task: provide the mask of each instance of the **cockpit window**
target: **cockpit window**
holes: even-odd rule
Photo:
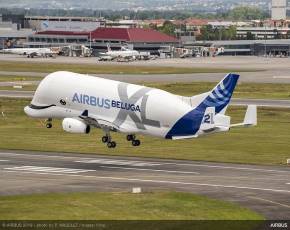
[[[57,105],[51,104],[53,105],[43,106],[39,106],[31,104],[28,106],[32,109],[39,110],[46,109],[52,107]]]

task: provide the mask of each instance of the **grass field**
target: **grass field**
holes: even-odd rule
[[[95,74],[174,74],[197,73],[218,73],[241,72],[249,72],[260,71],[255,69],[234,69],[222,68],[224,69],[216,68],[195,68],[173,67],[157,67],[144,66],[122,65],[114,65],[104,64],[100,65],[88,64],[64,64],[46,63],[20,62],[14,63],[16,62],[0,61],[0,71],[27,72],[41,72],[48,73],[61,70],[71,71],[80,73]]]
[[[290,84],[270,84],[248,83],[244,83],[238,85],[234,93],[234,98],[245,98],[266,99],[264,98],[271,99],[290,99]],[[190,96],[206,92],[213,88],[217,83],[207,82],[194,82],[190,83],[146,83],[142,84],[150,87],[162,89],[175,94],[179,95]],[[27,85],[20,89],[15,89],[11,86],[0,86],[0,90],[15,90],[32,91],[36,90],[37,86],[33,85]],[[36,77],[32,80],[38,80]],[[1,76],[0,79],[1,82]]]
[[[58,194],[25,195],[21,196],[0,196],[0,219],[3,220],[260,220],[264,218],[261,215],[232,203],[210,199],[204,197],[186,193],[168,192],[156,192],[152,193],[133,194],[127,193],[80,193]]]
[[[261,164],[285,164],[290,155],[289,151],[290,147],[290,119],[289,121],[290,113],[289,109],[275,109],[267,108],[259,109],[258,114],[259,126],[248,129],[239,128],[233,129],[227,133],[223,133],[196,139],[176,141],[139,136],[142,142],[141,146],[137,148],[133,147],[125,139],[125,135],[113,133],[113,138],[118,144],[117,149],[109,149],[101,143],[100,139],[103,134],[101,130],[94,129],[91,134],[87,135],[71,134],[64,132],[61,127],[61,121],[54,121],[54,129],[45,129],[42,121],[29,118],[23,113],[23,107],[31,102],[27,100],[0,99],[0,112],[4,111],[5,117],[0,116],[0,149],[18,149],[48,151],[73,152],[93,153],[114,155],[152,157],[195,160],[225,162]],[[229,110],[230,115],[234,118],[232,122],[241,122],[246,108],[234,107]]]
[[[259,98],[266,99],[264,98],[283,99],[290,99],[290,84],[270,84],[262,83],[264,84],[254,83],[242,83],[237,85],[236,89],[235,89],[233,97],[238,98]],[[177,83],[159,84],[153,83],[155,84],[145,84],[145,85],[165,90],[173,93],[178,95],[191,96],[202,93],[206,92],[212,89],[217,83],[207,82],[194,82],[190,83]]]

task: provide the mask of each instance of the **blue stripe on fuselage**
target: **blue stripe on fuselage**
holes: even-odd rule
[[[196,134],[200,128],[205,111],[209,107],[215,107],[215,113],[219,113],[227,106],[231,99],[234,90],[240,75],[232,74],[228,74],[222,81],[222,82],[217,85],[205,99],[205,100],[200,103],[196,108],[189,112],[176,122],[176,123],[172,128],[166,135],[166,139],[170,139],[175,136],[190,136]]]
[[[166,137],[166,139],[172,139],[173,136],[184,136],[195,135],[196,133],[200,128],[201,123],[204,115],[205,110],[203,111],[201,110],[202,108],[201,104],[200,106],[199,106],[195,109],[191,111],[181,118],[172,128],[167,134]]]

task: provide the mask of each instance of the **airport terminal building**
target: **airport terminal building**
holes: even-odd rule
[[[56,46],[56,47],[69,45],[70,44],[82,44],[95,50],[99,51],[103,51],[107,49],[107,44],[111,44],[110,45],[112,49],[120,49],[122,46],[127,45],[139,51],[144,51],[153,53],[157,53],[160,47],[167,45],[175,46],[179,45],[179,40],[174,37],[167,35],[151,29],[133,28],[118,28],[100,27],[90,32],[84,31],[77,32],[75,31],[44,31],[38,32],[29,36],[26,45],[30,47],[51,47]]]
[[[208,44],[203,43],[203,44],[214,47],[224,47],[224,53],[221,55],[234,55],[232,56],[240,55],[244,55],[267,56],[290,56],[290,39],[274,39],[272,40],[238,40],[216,41],[210,41],[206,43]]]

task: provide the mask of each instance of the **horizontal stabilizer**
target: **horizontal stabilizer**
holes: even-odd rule
[[[246,113],[244,119],[243,123],[235,124],[231,125],[231,127],[237,127],[241,126],[245,127],[252,126],[256,126],[257,124],[257,106],[255,105],[248,105]]]
[[[257,106],[255,105],[249,105],[247,109],[247,110],[244,120],[244,125],[255,126],[257,125]]]

